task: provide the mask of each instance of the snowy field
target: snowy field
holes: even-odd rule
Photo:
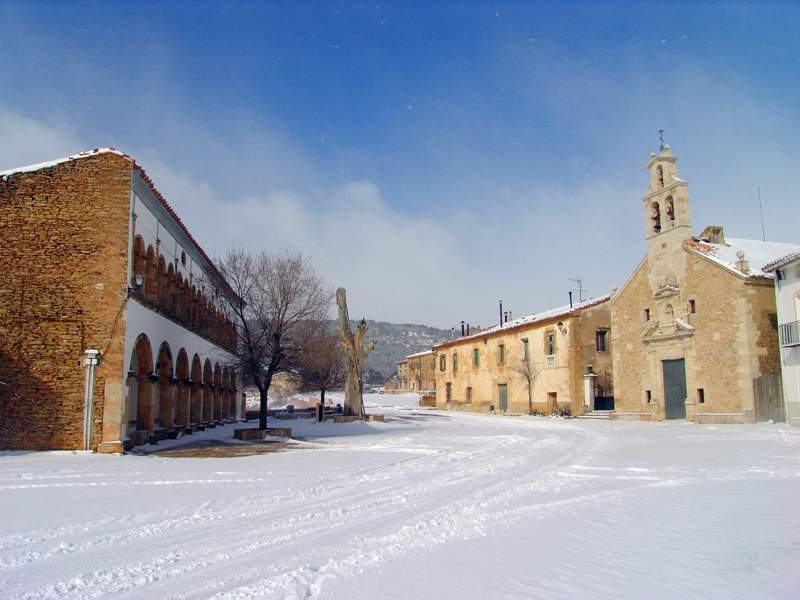
[[[64,453],[0,453],[0,599],[77,598],[415,598],[593,599],[604,598],[798,598],[800,576],[800,431],[781,425],[705,426],[683,423],[625,423],[448,413],[412,408],[418,397],[384,395],[367,398],[372,411],[386,414],[387,423],[317,424],[310,421],[279,421],[303,437],[296,450],[236,458],[171,458],[153,455],[110,456]]]

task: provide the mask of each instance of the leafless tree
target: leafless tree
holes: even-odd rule
[[[321,402],[324,406],[326,391],[337,389],[343,385],[345,378],[344,356],[342,347],[338,337],[329,332],[324,322],[321,326],[317,326],[315,331],[308,336],[308,342],[299,357],[298,366],[303,382],[304,388],[310,391],[315,391],[319,390]]]
[[[535,364],[524,352],[523,355],[513,367],[514,372],[521,376],[527,387],[529,411],[529,415],[534,415],[533,400],[533,394],[535,382],[541,371],[540,367]]]
[[[239,248],[228,252],[218,263],[220,270],[236,293],[237,298],[224,296],[236,321],[238,357],[236,367],[246,384],[252,384],[259,390],[260,402],[259,428],[265,429],[267,425],[267,406],[269,389],[275,374],[295,363],[307,344],[307,335],[311,328],[303,326],[312,321],[320,321],[327,315],[332,297],[308,260],[301,255],[285,253],[275,255],[264,252],[252,254]]]

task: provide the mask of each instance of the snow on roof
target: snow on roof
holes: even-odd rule
[[[793,253],[800,252],[800,246],[795,244],[775,242],[766,242],[755,240],[726,238],[725,244],[710,243],[700,239],[695,238],[687,244],[687,248],[691,251],[704,256],[727,269],[744,276],[772,278],[771,273],[764,271],[762,266]],[[736,255],[740,252],[744,253],[743,259],[748,262],[749,272],[746,276],[735,266],[740,258]]]
[[[766,272],[773,272],[774,270],[784,266],[796,260],[800,260],[800,249],[773,261],[768,263],[762,267],[762,270]]]
[[[488,336],[501,332],[512,330],[518,328],[572,314],[597,305],[610,300],[610,293],[599,297],[588,299],[582,302],[576,303],[572,306],[567,305],[519,318],[481,331],[467,336],[463,336],[437,344],[434,348],[443,347],[447,346],[467,340],[479,339]]]
[[[405,357],[405,360],[409,359],[423,356],[432,354],[434,350],[430,349],[412,354]]]
[[[28,173],[55,166],[70,161],[106,153],[113,153],[128,158],[130,158],[113,148],[108,147],[90,150],[73,155],[49,161],[15,168],[3,171],[0,171],[0,175],[5,181],[10,176],[19,173]]]
[[[68,162],[107,153],[115,154],[130,162],[139,173],[151,189],[154,195],[186,235],[189,240],[206,260],[210,267],[230,293],[237,299],[238,296],[229,283],[193,236],[174,210],[159,191],[145,171],[132,157],[112,147],[105,147],[86,151],[58,159],[11,169],[0,172],[0,179],[7,181],[10,176],[25,173],[29,173],[59,165]]]

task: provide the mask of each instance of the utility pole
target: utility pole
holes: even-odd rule
[[[762,235],[762,241],[766,242],[765,226],[764,219],[764,215],[762,202],[760,190],[760,185],[757,185],[757,189],[759,205],[761,221]]]
[[[586,291],[582,286],[582,281],[581,277],[576,279],[570,279],[568,280],[577,283],[578,289],[579,302],[583,302],[584,299],[583,296],[584,291]]]

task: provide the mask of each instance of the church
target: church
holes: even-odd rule
[[[766,264],[800,249],[798,245],[726,238],[722,226],[710,226],[695,237],[692,231],[688,185],[678,174],[677,160],[666,144],[658,154],[651,154],[647,167],[651,181],[642,201],[647,254],[624,284],[610,300],[615,404],[614,419],[645,420],[684,419],[697,422],[742,423],[784,419],[781,397],[780,362],[773,274],[762,270]]]

